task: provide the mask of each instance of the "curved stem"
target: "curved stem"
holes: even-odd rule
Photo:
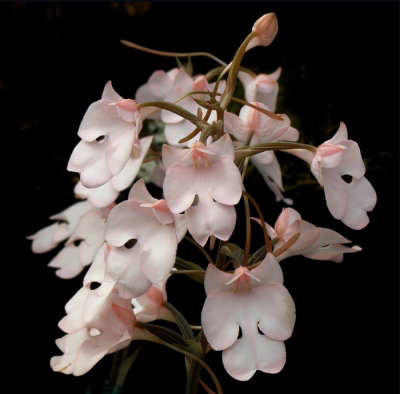
[[[260,208],[252,196],[244,190],[243,191],[243,192],[251,202],[257,211],[258,215],[260,219],[264,235],[265,243],[267,252],[271,252],[272,254],[272,246],[271,241],[267,232],[264,219]]]
[[[212,379],[216,387],[217,391],[218,394],[223,394],[222,388],[218,379],[215,374],[212,370],[203,360],[189,352],[185,351],[185,350],[173,345],[163,341],[164,340],[159,340],[158,343],[183,354],[186,356],[191,358],[202,366],[208,373]]]
[[[208,57],[215,61],[223,66],[226,66],[226,63],[217,57],[207,52],[172,52],[155,50],[150,48],[145,47],[127,40],[121,40],[120,42],[124,45],[131,48],[140,50],[151,54],[168,57],[190,57],[203,56]]]
[[[199,245],[199,244],[189,237],[185,235],[185,237],[184,238],[190,242],[200,250],[206,258],[207,259],[209,263],[214,265],[214,263],[211,257],[205,249]]]
[[[249,203],[247,196],[245,193],[245,188],[243,183],[249,159],[248,156],[245,160],[243,168],[242,177],[242,191],[244,192],[243,197],[245,207],[246,221],[246,240],[243,259],[242,265],[245,267],[247,266],[248,260],[250,254],[251,232],[250,210]],[[249,143],[250,143],[252,136],[250,136],[250,138]]]
[[[311,145],[293,142],[285,141],[279,141],[275,142],[271,142],[260,144],[252,145],[247,147],[245,146],[235,148],[235,160],[242,159],[265,151],[272,150],[278,150],[287,151],[293,149],[303,149],[308,150],[314,153],[316,152],[317,148]]]
[[[278,249],[272,253],[276,257],[277,257],[283,253],[288,249],[296,242],[300,235],[300,233],[296,233],[284,244]]]
[[[210,126],[209,124],[195,115],[183,108],[173,103],[158,101],[152,101],[150,102],[146,102],[138,104],[137,107],[139,109],[147,107],[154,107],[167,110],[172,112],[186,119],[192,123],[196,126],[202,128]]]

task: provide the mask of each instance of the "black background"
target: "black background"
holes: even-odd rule
[[[157,69],[168,70],[176,66],[174,58],[162,58],[123,47],[118,40],[127,39],[155,49],[175,51],[208,51],[229,62],[256,19],[266,12],[276,12],[280,28],[277,38],[269,48],[255,48],[245,55],[243,64],[259,72],[271,72],[282,65],[281,90],[277,111],[287,113],[308,142],[320,144],[331,136],[341,120],[347,124],[350,138],[358,142],[366,162],[367,176],[377,191],[378,202],[368,227],[360,231],[352,231],[329,215],[321,189],[298,187],[287,193],[306,221],[336,230],[363,248],[361,253],[346,256],[342,264],[294,258],[282,262],[286,286],[296,302],[297,319],[293,337],[286,342],[288,357],[284,370],[275,376],[258,372],[248,383],[235,382],[221,368],[220,353],[211,353],[206,359],[217,373],[227,393],[246,391],[252,393],[277,392],[331,393],[376,392],[391,394],[398,392],[399,350],[398,234],[399,62],[399,4],[395,2],[280,2],[206,2],[152,3],[148,10],[132,16],[132,8],[123,3],[96,3],[40,2],[36,3],[0,3],[1,51],[0,76],[3,176],[3,288],[3,340],[6,347],[7,369],[3,379],[19,392],[39,391],[84,393],[89,382],[108,376],[110,356],[100,363],[88,374],[79,378],[51,372],[49,358],[59,352],[53,341],[63,334],[56,324],[64,315],[63,306],[81,285],[82,277],[67,281],[60,280],[46,265],[54,254],[33,255],[25,237],[50,223],[48,217],[73,203],[74,175],[65,171],[69,156],[78,139],[76,132],[88,105],[99,98],[105,83],[110,80],[120,96],[133,98],[136,89]],[[160,392],[166,390],[179,393],[184,391],[184,367],[182,357],[155,345],[147,345],[128,381],[128,393]],[[193,324],[198,324],[203,297],[202,288],[181,277],[171,282],[170,301],[181,309]],[[258,178],[247,187],[260,203],[267,221],[273,224],[283,205],[274,205],[273,196]],[[209,59],[194,59],[195,73],[205,72],[216,65]],[[292,158],[279,155],[282,163],[294,162]],[[253,249],[257,248],[258,233],[255,227]],[[291,183],[292,178],[288,172],[283,182]],[[295,160],[297,170],[302,171],[302,164]],[[239,244],[243,246],[243,237],[236,235]],[[179,294],[173,285],[182,285]],[[181,250],[190,256],[191,248]]]

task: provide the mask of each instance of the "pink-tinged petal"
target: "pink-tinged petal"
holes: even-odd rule
[[[151,75],[148,81],[148,88],[152,95],[159,100],[163,100],[169,92],[172,86],[173,80],[169,74],[162,70],[157,70]],[[176,69],[171,71],[178,70]]]
[[[149,204],[151,205],[157,202],[158,200],[153,197],[148,191],[145,185],[144,179],[140,179],[133,185],[129,193],[128,198],[130,200],[135,200],[137,203],[142,204]]]
[[[232,135],[238,140],[244,142],[249,132],[249,128],[247,124],[235,114],[228,112],[224,112],[224,132]]]
[[[84,268],[79,259],[79,255],[78,248],[73,245],[68,245],[63,248],[50,262],[47,266],[54,268],[58,268],[55,273],[59,277],[65,279],[69,279],[74,277],[80,274]]]
[[[102,94],[102,98],[111,102],[118,102],[124,99],[114,90],[114,89],[111,81],[108,81],[105,86]]]
[[[163,183],[165,178],[165,169],[163,164],[161,160],[157,160],[156,162],[156,166],[153,170],[151,176],[152,183],[161,188],[162,188]]]
[[[223,351],[222,357],[224,366],[227,372],[234,378],[241,381],[248,381],[254,374],[258,370],[268,373],[277,373],[281,371],[286,361],[286,351],[284,343],[280,341],[273,340],[265,336],[259,335],[255,332],[251,339],[240,338],[234,345]]]
[[[234,147],[231,139],[229,135],[224,135],[224,136],[218,139],[218,140],[211,144],[206,147],[206,151],[212,153],[216,154],[220,156],[225,156],[233,161],[234,159]]]
[[[239,334],[239,325],[238,312],[235,303],[235,297],[232,297],[233,292],[228,292],[217,290],[210,293],[207,297],[202,310],[201,317],[204,332],[207,339],[211,346],[215,350],[222,350],[227,348],[232,345],[236,341]]]
[[[191,150],[174,147],[169,146],[164,144],[162,148],[162,163],[166,171],[173,165],[179,163],[186,166],[191,166],[193,162],[192,161],[190,151]]]
[[[123,99],[123,100],[116,102],[108,104],[110,105],[114,105],[119,115],[124,121],[132,123],[134,122],[139,123],[141,122],[141,118],[136,104],[136,101],[131,99]]]
[[[245,88],[252,83],[254,79],[252,75],[248,74],[247,72],[239,71],[238,74],[238,78],[242,84]],[[254,100],[250,100],[250,102],[252,101]]]
[[[166,176],[163,185],[164,195],[170,209],[173,213],[179,213],[184,211],[191,206],[199,189],[201,190],[201,185],[194,167],[185,167],[177,164],[168,168]]]
[[[140,257],[140,250],[136,253],[134,249],[130,250],[123,247],[118,248],[112,248],[109,254],[106,264],[106,280],[118,281],[118,290],[119,294],[122,298],[129,299],[140,296],[146,292],[150,288],[152,284],[143,272]]]
[[[81,139],[87,142],[93,142],[100,137],[105,136],[109,136],[119,125],[123,125],[125,122],[118,118],[118,114],[116,108],[109,105],[110,101],[102,99],[91,104],[88,108],[79,126],[78,135]]]
[[[112,178],[111,177],[111,182],[114,189],[121,191],[127,189],[133,182],[138,174],[146,154],[150,146],[154,136],[149,136],[143,138],[139,140],[139,155],[133,157],[133,152],[130,156],[124,168],[117,174]]]
[[[364,176],[366,170],[365,167],[358,144],[354,141],[348,140],[345,144],[347,148],[343,153],[343,157],[339,167],[340,169],[341,175],[346,175],[344,174],[350,175],[356,178],[360,178]]]
[[[299,131],[296,129],[292,127],[289,127],[287,130],[280,135],[280,139],[288,141],[296,142],[299,138]]]
[[[179,141],[189,135],[196,127],[191,122],[186,120],[181,121],[176,123],[166,123],[164,130],[165,136],[168,143],[173,146],[189,146],[195,141],[199,139],[200,134],[193,138],[187,141],[188,142],[179,143]]]
[[[67,166],[68,171],[80,173],[80,179],[83,185],[86,187],[92,188],[100,186],[109,180],[113,176],[107,165],[103,152],[103,147],[101,147],[97,141],[93,142],[87,142],[83,140],[77,144],[72,153]]]
[[[353,178],[351,184],[347,184],[347,192],[349,196],[348,203],[343,215],[340,220],[349,227],[356,230],[359,230],[363,228],[369,223],[369,219],[366,213],[374,208],[377,200],[376,193],[369,181],[364,177],[360,179]]]
[[[150,288],[146,293],[139,297],[132,299],[132,304],[134,308],[135,317],[137,321],[146,322],[150,322],[159,319],[174,321],[174,318],[170,312],[162,304],[167,300],[166,287],[166,280],[158,284],[153,284]]]
[[[132,239],[138,239],[146,235],[149,221],[149,213],[148,209],[140,207],[138,203],[132,200],[128,200],[120,203],[112,209],[109,215],[105,232],[105,240],[113,246],[120,247],[124,245],[128,241]]]
[[[74,369],[73,376],[81,376],[87,373],[98,362],[107,354],[108,342],[112,342],[117,341],[118,335],[107,333],[104,335],[90,338],[90,340],[85,341],[79,348],[76,354],[76,357],[74,361]]]
[[[206,294],[208,295],[212,292],[218,290],[222,290],[222,291],[226,290],[226,283],[232,279],[232,274],[224,272],[216,268],[212,263],[207,266],[206,274],[204,280],[204,285]]]
[[[301,216],[300,215],[297,211],[292,208],[284,208],[275,223],[275,228],[276,232],[279,237],[283,237],[286,233],[291,225],[297,221],[301,220]]]
[[[313,247],[320,247],[325,246],[331,244],[335,244],[350,243],[351,241],[347,239],[343,236],[335,231],[332,230],[327,228],[319,228],[320,231],[318,239],[314,242]]]
[[[347,128],[343,122],[340,122],[339,128],[335,134],[331,139],[326,142],[332,144],[337,144],[347,140],[348,138]]]
[[[281,66],[280,68],[279,66],[275,71],[270,74],[268,74],[268,77],[275,81],[277,81],[279,78],[281,74],[282,70]]]
[[[54,241],[54,234],[59,225],[58,223],[54,223],[40,230],[32,235],[26,238],[33,241],[31,247],[33,253],[44,253],[49,251],[53,249],[58,245],[59,241]],[[65,238],[69,237],[67,235]]]
[[[178,243],[181,241],[186,234],[187,230],[187,225],[186,218],[184,214],[173,214],[175,231]]]
[[[234,207],[216,202],[208,195],[204,194],[199,196],[199,200],[197,205],[188,208],[185,213],[188,230],[194,239],[202,246],[204,246],[210,236],[213,235],[218,238],[224,240],[228,240],[232,234],[236,223],[236,212]]]
[[[251,304],[251,309],[256,309],[259,314],[263,309],[265,313],[260,313],[258,325],[261,331],[269,337],[269,338],[281,341],[288,339],[292,334],[296,318],[295,309],[295,305],[292,298],[286,288],[280,284],[271,282],[266,284],[263,286],[254,286],[252,290],[254,293]],[[256,321],[256,316],[253,317]]]
[[[276,259],[271,253],[267,253],[267,254],[263,261],[255,269],[251,270],[251,274],[258,278],[262,282],[271,282],[283,285],[283,273],[281,267]]]
[[[105,242],[98,250],[92,264],[86,274],[83,281],[84,286],[90,287],[91,282],[95,282],[102,283],[104,280],[106,265],[106,261],[108,254],[109,250]]]
[[[106,150],[106,157],[107,165],[112,175],[118,174],[123,168],[126,164],[130,156],[132,149],[132,145],[134,141],[135,133],[135,129],[132,129],[130,126],[124,125],[125,126],[119,133],[115,132],[110,137],[110,143]]]
[[[161,224],[165,224],[163,225],[174,223],[174,216],[169,209],[165,200],[158,200],[157,202],[152,205],[153,214]]]
[[[324,170],[324,186],[325,196],[328,208],[333,217],[340,220],[349,227],[357,230],[365,227],[368,223],[369,219],[366,213],[374,208],[376,201],[376,192],[366,178],[356,179],[354,177],[350,185],[340,178],[334,171]]]
[[[64,355],[60,356],[55,356],[51,358],[50,363],[51,368],[56,372],[62,372],[66,374],[72,374],[74,371],[74,364],[77,348],[78,350],[83,342],[89,338],[88,329],[83,328],[75,333],[68,334],[56,340],[56,343],[60,350],[64,352]]]
[[[160,226],[160,228],[151,238],[146,241],[146,249],[141,257],[141,265],[143,272],[152,283],[159,283],[166,279],[168,276],[175,263],[177,244],[176,235],[174,229],[168,226]]]
[[[65,312],[69,315],[75,312],[76,311],[81,311],[83,307],[84,302],[88,295],[91,290],[87,287],[83,287],[78,290],[70,300],[66,303],[65,308]],[[63,329],[65,328],[61,326],[61,321],[65,320],[65,316],[59,323],[59,327],[65,332],[69,332],[68,329]],[[80,327],[82,324],[82,319],[80,315],[79,317],[79,321]],[[71,332],[76,330],[76,328],[74,328]]]
[[[339,263],[343,260],[343,253],[353,253],[361,251],[361,248],[357,246],[348,247],[340,244],[331,244],[326,246],[325,246],[314,249],[312,247],[310,252],[302,253],[307,258],[318,260],[327,260]]]
[[[75,185],[74,192],[77,195],[81,198],[85,198],[94,206],[100,208],[107,207],[115,201],[119,195],[119,191],[114,188],[111,180],[101,186],[94,188],[85,188],[80,181]]]
[[[81,201],[72,205],[63,211],[57,214],[51,216],[50,219],[55,220],[59,220],[68,222],[68,226],[71,232],[76,226],[81,217],[87,212],[93,208],[88,201]]]
[[[234,205],[238,203],[242,194],[242,182],[239,170],[232,160],[226,157],[221,157],[219,161],[204,170],[204,178],[206,181],[208,190],[213,199],[223,204]]]

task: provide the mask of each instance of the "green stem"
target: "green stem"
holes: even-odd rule
[[[211,257],[204,248],[199,245],[199,244],[189,237],[185,235],[185,237],[183,237],[195,246],[201,251],[206,258],[208,262],[208,263],[213,264],[215,264],[214,263]]]
[[[172,52],[162,51],[151,49],[129,41],[125,40],[119,41],[124,45],[131,48],[140,50],[149,53],[156,55],[168,57],[190,57],[203,56],[208,57],[225,67],[226,63],[217,57],[207,52],[189,52],[185,53],[179,52]]]
[[[173,103],[158,101],[149,102],[141,103],[137,105],[138,109],[148,107],[154,107],[167,110],[172,112],[188,120],[196,126],[202,129],[210,126],[209,124],[190,112],[183,108]]]
[[[206,364],[203,360],[189,352],[188,352],[183,349],[171,344],[167,343],[160,339],[158,343],[178,352],[179,352],[188,357],[189,357],[201,365],[207,372],[210,376],[213,381],[216,388],[218,394],[223,394],[223,391],[219,381],[217,377],[210,367]]]
[[[239,69],[242,60],[247,46],[250,41],[257,33],[255,32],[251,32],[242,43],[238,49],[231,63],[231,65],[227,79],[226,89],[221,97],[221,107],[225,110],[228,106],[230,102],[233,95]]]
[[[304,149],[309,150],[315,153],[317,149],[316,147],[311,145],[299,143],[283,141],[279,141],[275,142],[272,142],[260,144],[253,145],[246,147],[245,146],[241,147],[235,148],[235,160],[243,159],[243,158],[251,156],[265,151],[272,150],[283,150],[300,149]]]

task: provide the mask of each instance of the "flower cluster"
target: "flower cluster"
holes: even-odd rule
[[[308,222],[293,208],[294,202],[285,196],[280,164],[274,150],[289,153],[309,164],[311,172],[323,189],[328,209],[333,217],[352,229],[360,230],[368,224],[367,212],[374,208],[377,195],[365,176],[366,171],[357,142],[348,139],[346,126],[341,122],[335,136],[316,147],[299,142],[300,134],[287,115],[275,113],[281,68],[270,74],[257,74],[241,65],[246,52],[256,46],[268,46],[278,33],[276,14],[271,13],[263,16],[257,21],[229,64],[209,54],[219,65],[205,74],[193,75],[190,67],[181,64],[169,71],[156,70],[138,90],[134,98],[122,98],[108,81],[99,100],[89,106],[78,129],[79,141],[72,153],[66,169],[80,175],[74,191],[79,201],[50,218],[55,222],[31,236],[33,253],[45,253],[66,242],[48,266],[57,268],[56,275],[65,279],[77,276],[88,266],[81,288],[65,306],[66,315],[58,324],[66,335],[56,341],[63,355],[51,358],[51,367],[66,374],[83,375],[106,355],[128,347],[133,340],[156,341],[186,355],[189,388],[199,384],[200,374],[193,373],[194,368],[205,368],[214,380],[217,390],[221,392],[219,382],[204,360],[209,349],[222,352],[222,360],[227,373],[237,380],[249,380],[257,370],[275,374],[283,368],[286,360],[285,341],[291,337],[296,317],[294,301],[283,283],[282,260],[299,254],[309,259],[341,262],[344,254],[361,251],[359,246],[346,246],[350,241],[337,232]],[[201,314],[201,327],[191,326],[180,312],[167,301],[167,280],[178,273],[204,284],[206,296]],[[263,209],[245,190],[246,168],[254,166],[279,203],[292,206],[283,208],[273,227],[264,220]],[[250,202],[260,215],[253,219],[263,230],[265,241],[252,255],[250,251]],[[179,243],[187,241],[195,245],[207,259],[207,264],[185,260],[177,256]],[[237,227],[237,206],[242,199],[245,207],[246,231]],[[246,235],[244,249],[229,242],[234,230]],[[234,97],[236,84],[243,85],[244,97]],[[177,331],[155,322],[167,320],[176,324]],[[156,199],[149,191],[151,182],[159,194]],[[239,105],[238,113],[230,110],[232,101]],[[147,50],[130,42],[122,42],[127,46]]]

